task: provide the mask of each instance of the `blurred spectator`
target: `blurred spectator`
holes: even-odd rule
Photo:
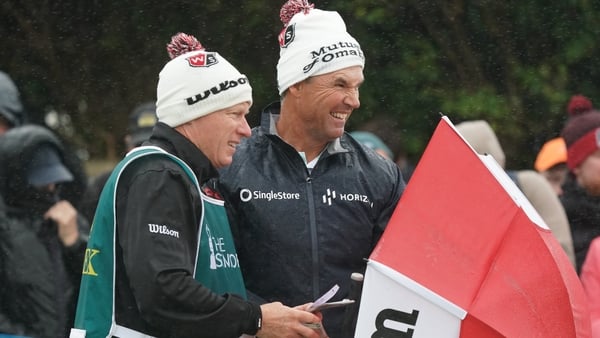
[[[393,161],[394,156],[390,148],[376,135],[370,132],[364,131],[355,131],[350,133],[351,136],[360,143],[374,150],[383,157]]]
[[[403,145],[402,132],[398,121],[394,118],[383,115],[379,115],[362,124],[355,131],[350,134],[354,135],[357,131],[361,133],[366,132],[370,133],[380,139],[381,142],[388,148],[391,155],[391,160],[396,163],[401,170],[404,181],[408,182],[415,167],[412,160],[409,157]],[[362,143],[359,139],[358,141]]]
[[[561,133],[567,147],[567,164],[570,171],[564,184],[561,199],[570,223],[576,257],[578,273],[584,261],[591,241],[600,234],[600,146],[598,142],[600,138],[600,113],[593,108],[590,100],[578,94],[570,102],[568,112],[569,118]]]
[[[354,131],[349,133],[352,137],[360,143],[375,151],[382,156],[396,163],[396,165],[400,168],[404,181],[408,181],[414,170],[414,166],[410,163],[404,153],[396,155],[381,138],[374,133],[367,131]]]
[[[10,128],[20,125],[23,121],[23,106],[21,102],[19,91],[10,76],[4,72],[0,71],[0,135],[4,134]]]
[[[156,109],[156,105],[154,101],[149,101],[136,106],[130,114],[129,119],[128,132],[125,138],[125,143],[127,152],[138,146],[142,145],[142,143],[149,139],[154,126],[157,122]]]
[[[568,172],[564,187],[564,193],[561,199],[570,220],[580,276],[581,281],[589,301],[592,326],[592,337],[600,337],[600,236],[600,222],[600,191],[598,187],[600,183],[600,147],[597,142],[600,129],[600,117],[589,99],[582,95],[575,95],[570,100],[567,111],[569,118],[562,132],[567,148],[567,156]]]
[[[25,123],[26,119],[26,112],[22,103],[19,91],[10,76],[4,72],[0,71],[0,136],[7,132],[11,128],[17,127]],[[61,141],[65,150],[64,154],[65,156],[64,160],[70,169],[75,179],[62,185],[61,190],[62,196],[76,207],[78,207],[87,183],[87,177],[80,160],[74,151],[68,150],[68,144]]]
[[[551,230],[573,265],[575,267],[575,259],[573,245],[573,241],[567,217],[558,197],[549,183],[545,178],[535,171],[531,170],[507,170],[507,173],[527,198]],[[478,120],[474,121],[467,121],[456,125],[456,128],[475,150],[478,154],[488,154],[492,156],[503,169],[505,166],[505,154],[495,133],[489,124],[483,120]]]
[[[560,137],[556,137],[546,142],[542,147],[538,153],[534,164],[534,168],[547,179],[552,186],[558,196],[563,195],[562,186],[566,179],[568,173],[567,160],[567,149],[564,140]]]
[[[144,141],[148,140],[157,121],[156,110],[156,106],[154,101],[149,101],[136,106],[130,114],[128,128],[124,140],[126,152],[128,152],[134,148],[140,146]],[[98,175],[90,181],[82,200],[81,210],[85,217],[91,221],[93,220],[99,198],[103,188],[112,171],[112,169]]]
[[[62,186],[73,181],[75,177],[66,162],[64,148],[58,138],[47,129],[40,126],[25,125],[9,129],[0,139],[0,191],[5,203],[0,211],[0,294],[0,332],[35,337],[66,337],[73,321],[89,225],[78,213],[74,206],[62,197]]]
[[[580,278],[586,294],[589,300],[590,314],[592,325],[592,338],[600,338],[600,237],[596,237],[591,243],[585,260],[582,266],[581,271]]]

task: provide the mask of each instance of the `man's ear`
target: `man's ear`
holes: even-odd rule
[[[304,81],[302,81],[297,83],[296,83],[287,89],[288,95],[293,95],[291,96],[297,97],[299,96],[301,91],[303,87]]]

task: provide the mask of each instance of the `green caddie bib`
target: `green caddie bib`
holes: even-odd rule
[[[246,292],[223,201],[212,198],[203,193],[195,175],[189,166],[179,158],[157,147],[144,146],[132,150],[114,169],[102,191],[94,218],[86,251],[74,327],[71,331],[70,338],[100,338],[116,336],[123,338],[140,338],[151,337],[144,334],[122,326],[116,323],[114,310],[115,286],[116,232],[116,192],[120,176],[126,167],[134,161],[144,156],[166,156],[181,166],[197,189],[202,201],[202,215],[199,227],[194,277],[197,281],[218,294],[233,293],[246,298]]]

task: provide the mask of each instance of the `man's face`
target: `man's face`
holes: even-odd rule
[[[249,111],[250,103],[246,102],[224,109],[220,110],[199,118],[191,122],[186,127],[189,138],[208,158],[213,166],[217,168],[228,166],[231,162],[237,146],[242,139],[251,135],[251,130],[245,116]]]
[[[11,127],[11,125],[4,117],[0,116],[0,136],[7,132]]]
[[[548,180],[549,184],[550,183],[557,195],[562,195],[563,191],[562,186],[566,179],[569,170],[566,164],[562,163],[540,173]]]
[[[577,182],[591,195],[596,196],[600,196],[600,149],[598,149],[584,160],[577,168],[573,171],[577,178]]]
[[[302,104],[299,109],[299,117],[303,124],[301,127],[305,128],[311,136],[320,141],[329,142],[339,137],[343,134],[346,122],[349,118],[352,112],[360,106],[359,89],[364,80],[362,66],[353,66],[329,73],[312,77],[302,82],[299,86],[299,100]]]

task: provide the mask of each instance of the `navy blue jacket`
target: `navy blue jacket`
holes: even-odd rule
[[[291,307],[313,301],[337,283],[340,289],[333,301],[348,297],[351,272],[365,272],[365,262],[381,235],[405,187],[400,171],[396,164],[360,144],[347,134],[331,143],[321,155],[310,173],[303,159],[295,149],[278,137],[272,127],[279,112],[279,104],[269,106],[263,113],[262,126],[254,128],[251,138],[247,139],[238,147],[231,165],[220,173],[218,189],[225,199],[243,273],[248,291],[267,301],[280,301]],[[327,333],[332,337],[340,337],[343,309],[331,309],[324,313],[324,323]]]

